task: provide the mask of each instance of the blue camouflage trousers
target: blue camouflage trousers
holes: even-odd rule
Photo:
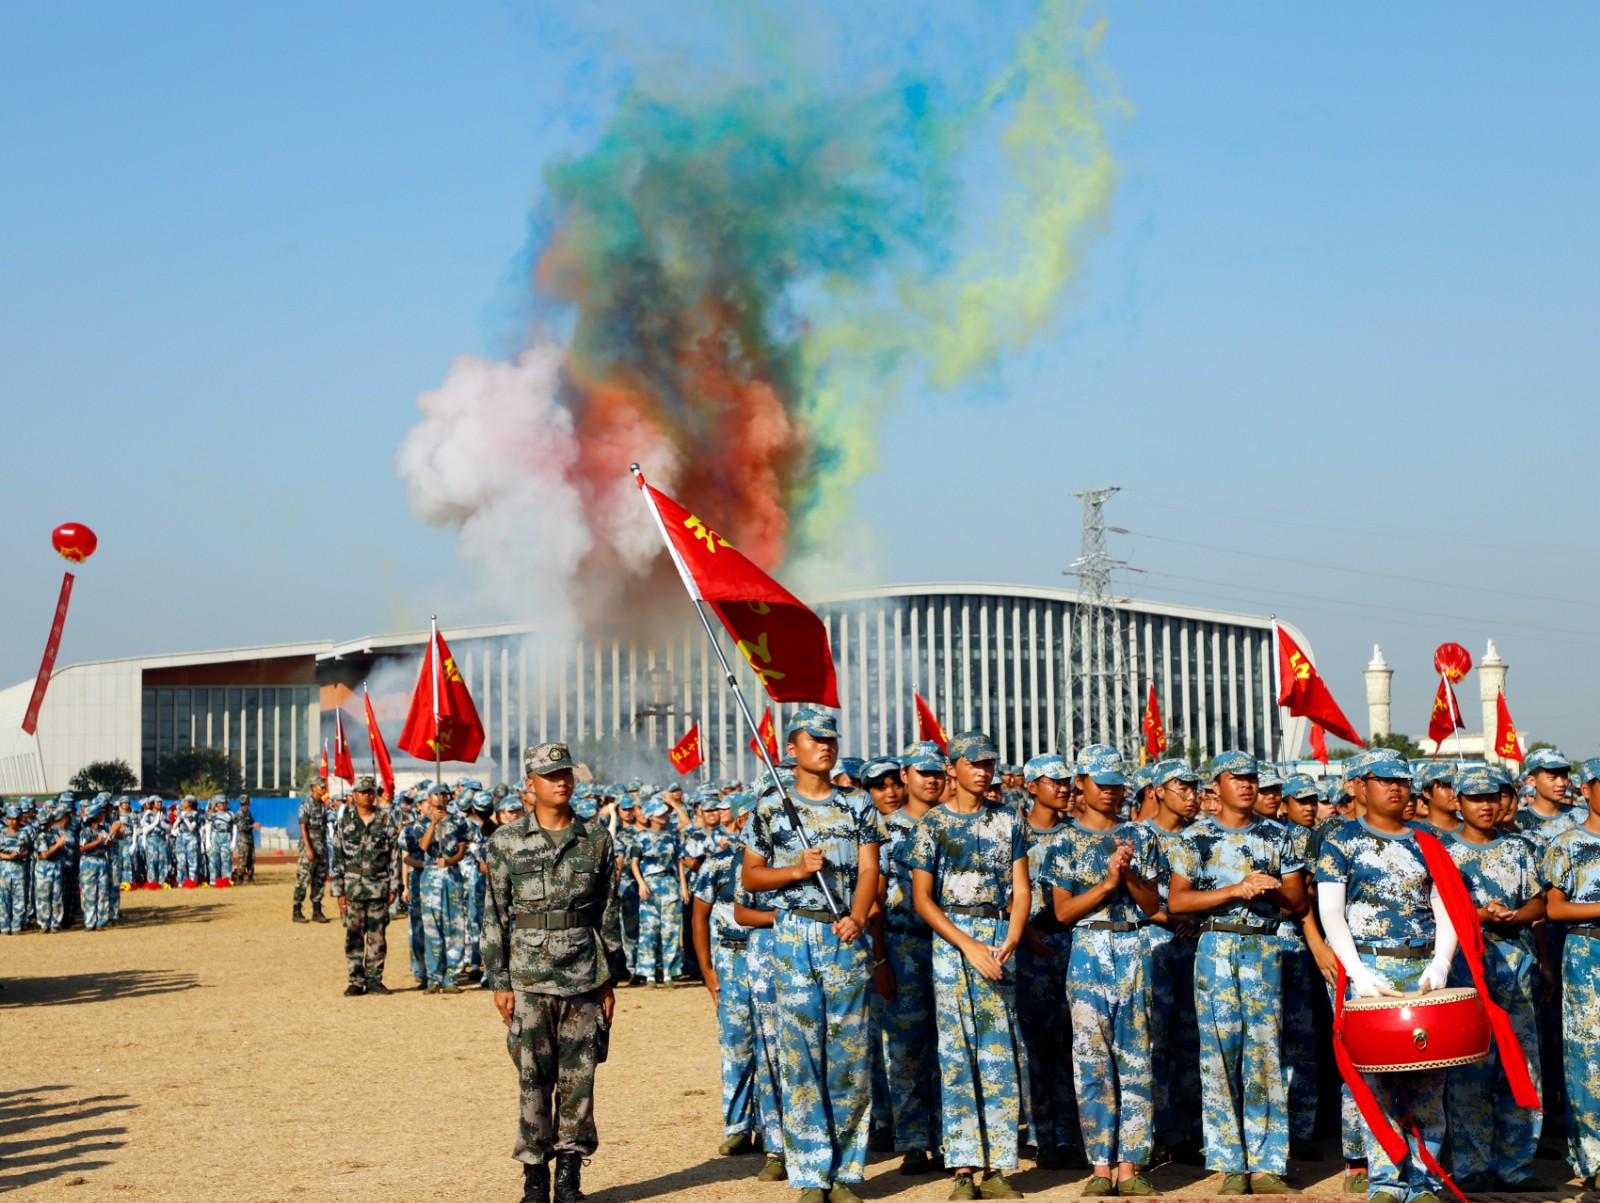
[[[1288,1132],[1291,1140],[1309,1142],[1314,1138],[1317,1116],[1319,1085],[1318,1071],[1319,1055],[1313,993],[1324,981],[1311,953],[1297,934],[1293,937],[1281,937],[1283,996],[1281,1058],[1287,1089]]]
[[[1192,1103],[1201,1097],[1199,1046],[1194,984],[1196,942],[1192,939],[1180,939],[1160,924],[1150,924],[1144,930],[1150,957],[1150,1033],[1152,1056],[1154,1127],[1156,1144],[1169,1148],[1179,1144],[1199,1145],[1202,1118]]]
[[[207,851],[207,862],[210,880],[214,883],[226,879],[231,879],[233,857],[231,846],[218,840]]]
[[[1487,1060],[1447,1070],[1447,1101],[1453,1176],[1462,1179],[1494,1173],[1508,1186],[1530,1178],[1542,1127],[1542,1113],[1517,1106],[1512,1097],[1496,1044],[1491,1042]],[[1523,1049],[1529,1073],[1537,1089],[1542,1089],[1534,990],[1537,964],[1529,933],[1518,942],[1486,933],[1484,971],[1490,997],[1507,1012]],[[1457,956],[1450,984],[1470,987],[1474,984],[1463,957]]]
[[[1201,934],[1196,952],[1194,992],[1200,1040],[1203,1129],[1208,1168],[1225,1173],[1285,1173],[1287,1163],[1287,1096],[1280,1059],[1281,943],[1274,931],[1251,935],[1207,930]]]
[[[1028,1096],[1026,1053],[1020,1037],[1015,1008],[1015,964],[1008,960],[1001,980],[992,983],[971,967],[958,947],[939,937],[933,941],[934,999],[940,1070],[941,1124],[944,1156],[948,1166],[1009,1170],[1016,1167],[1019,1132],[1026,1122],[1024,1103]],[[978,942],[995,949],[1004,941],[1007,919],[949,914],[950,923]]]
[[[1066,1002],[1066,977],[1071,948],[1071,931],[1046,934],[1041,938],[1054,955],[1050,959],[1039,956],[1024,942],[1016,952],[1016,992],[1018,1021],[1026,1053],[1029,1098],[1030,1132],[1037,1148],[1075,1149],[1080,1141],[1079,1121],[1072,1077],[1072,1036]]]
[[[781,1075],[778,1036],[779,1026],[775,956],[775,931],[770,928],[752,929],[747,941],[745,960],[756,1027],[754,1044],[755,1090],[759,1125],[764,1147],[769,1156],[779,1156],[783,1147],[783,1116]]]
[[[104,928],[110,922],[110,876],[108,858],[90,855],[82,858],[79,867],[79,890],[85,929],[92,930]]]
[[[638,935],[640,915],[638,889],[630,871],[624,870],[620,876],[619,893],[621,920],[621,932],[624,955],[630,976],[637,976]]]
[[[454,982],[462,973],[466,939],[463,883],[454,869],[430,865],[421,870],[421,884],[424,980],[426,984],[442,986]]]
[[[1562,957],[1562,1010],[1569,1160],[1578,1177],[1589,1178],[1600,1174],[1600,938],[1568,933]]]
[[[658,966],[661,970],[661,980],[666,981],[683,973],[682,941],[683,909],[679,882],[674,874],[661,874],[646,879],[650,889],[650,898],[640,898],[637,973],[648,982],[654,980]]]
[[[745,944],[713,938],[712,961],[718,981],[717,1017],[722,1078],[722,1097],[725,1135],[754,1132],[756,1124],[756,1017],[747,967]]]
[[[28,863],[23,861],[0,861],[0,934],[21,934],[26,921]]]
[[[198,880],[201,875],[199,859],[199,837],[180,835],[174,838],[175,860],[175,878],[180,884],[186,881]]]
[[[121,894],[121,883],[130,880],[125,874],[124,848],[122,844],[114,844],[107,856],[108,876],[108,910],[110,923],[120,920]]]
[[[1406,1117],[1407,1107],[1429,1153],[1437,1160],[1445,1134],[1445,1070],[1397,1073],[1363,1074],[1383,1115],[1408,1143],[1408,1153],[1401,1165],[1392,1162],[1374,1136],[1363,1126],[1369,1178],[1369,1196],[1385,1190],[1403,1201],[1420,1192],[1438,1193],[1443,1183],[1426,1168]],[[1431,962],[1427,958],[1411,959],[1360,953],[1362,962],[1397,991],[1414,992],[1421,976]]]
[[[784,1115],[783,1145],[790,1187],[829,1190],[835,1182],[855,1183],[864,1180],[868,1137],[870,1092],[869,1023],[866,995],[871,976],[871,953],[863,940],[843,944],[828,925],[780,910],[775,930],[774,971],[778,981],[778,1042]]]
[[[895,980],[895,996],[882,1006],[880,1038],[886,1085],[893,1119],[895,1152],[936,1149],[933,1132],[939,1105],[939,1083],[935,1046],[933,953],[931,930],[922,925],[898,931],[888,931],[885,936],[887,959]]]
[[[469,858],[461,863],[463,879],[463,892],[466,910],[466,962],[471,970],[482,971],[481,945],[481,930],[486,900],[487,878],[476,863]]]
[[[151,840],[147,845],[145,854],[146,866],[146,881],[160,885],[166,882],[172,871],[171,849],[168,840]]]
[[[65,917],[62,867],[54,861],[39,860],[35,862],[33,874],[35,915],[40,929],[48,932],[60,930]]]
[[[1067,993],[1072,1025],[1073,1072],[1085,1155],[1094,1167],[1111,1166],[1123,1161],[1142,1166],[1152,1157],[1153,1095],[1149,1023],[1148,955],[1141,930],[1123,932],[1079,927],[1074,932],[1067,978]]]

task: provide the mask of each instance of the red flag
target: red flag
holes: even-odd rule
[[[941,752],[946,752],[948,743],[948,737],[936,717],[928,702],[917,692],[914,699],[918,728],[918,739],[924,741],[931,741],[937,744]]]
[[[429,654],[425,657],[397,747],[418,759],[465,762],[475,762],[485,741],[485,733],[467,686],[441,634],[434,629]]]
[[[1167,739],[1159,708],[1153,680],[1149,685],[1146,708],[1142,720],[1142,728],[1145,739],[1145,750],[1151,760],[1159,759],[1167,748]]]
[[[1497,697],[1497,729],[1495,739],[1495,754],[1501,758],[1524,762],[1524,758],[1517,731],[1509,712],[1502,689]]]
[[[382,735],[365,684],[363,686],[369,743],[376,761],[386,796],[395,797],[395,780],[389,753]]]
[[[1319,724],[1328,732],[1359,747],[1366,746],[1335,702],[1323,679],[1299,646],[1277,623],[1273,627],[1278,646],[1279,692],[1277,704],[1286,708],[1295,716],[1308,718]]]
[[[771,707],[767,706],[758,725],[758,733],[772,760],[776,762],[780,757],[772,716]],[[759,755],[759,748],[756,740],[753,736],[748,742],[750,750]]]
[[[1329,759],[1324,730],[1320,724],[1313,722],[1310,729],[1309,741],[1313,757],[1325,766],[1329,764]]]
[[[685,776],[703,763],[703,756],[700,739],[700,729],[696,722],[685,735],[669,752],[669,759],[680,774]]]
[[[773,701],[814,702],[834,709],[840,705],[832,656],[824,624],[811,610],[712,530],[701,519],[649,485],[635,469],[635,476],[650,502],[683,583],[692,597],[709,604],[734,638],[741,651]]]
[[[325,784],[329,777],[329,759],[326,741],[324,743],[319,771],[319,776]]]
[[[336,723],[333,770],[334,776],[350,784],[354,783],[355,773],[348,743],[345,736],[342,721],[342,710],[336,709]]]
[[[1439,747],[1455,730],[1465,728],[1465,723],[1461,718],[1452,689],[1445,678],[1441,676],[1439,687],[1433,703],[1427,735]]]

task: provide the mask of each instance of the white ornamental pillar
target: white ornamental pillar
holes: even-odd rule
[[[1490,638],[1484,658],[1478,663],[1480,698],[1483,722],[1485,760],[1490,763],[1503,762],[1503,758],[1493,754],[1498,724],[1498,697],[1503,689],[1508,666],[1500,656],[1494,641]]]
[[[1391,690],[1393,671],[1384,660],[1380,646],[1375,645],[1373,658],[1363,673],[1366,683],[1370,738],[1391,734]]]

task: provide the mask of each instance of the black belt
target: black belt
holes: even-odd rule
[[[514,916],[515,926],[519,929],[529,929],[555,931],[595,927],[593,917],[586,912],[572,911],[522,913]]]
[[[931,937],[931,929],[924,924],[919,923],[901,922],[903,923],[890,924],[886,923],[885,928],[886,935],[900,936]]]
[[[1420,945],[1407,945],[1388,947],[1381,947],[1359,943],[1355,945],[1356,951],[1361,954],[1399,959],[1424,959],[1433,957],[1434,947],[1433,941]]]
[[[816,922],[830,924],[835,923],[835,918],[829,911],[805,908],[791,908],[783,912],[788,915],[804,918]]]
[[[1243,935],[1263,935],[1271,933],[1274,929],[1269,925],[1258,926],[1237,922],[1218,920],[1206,920],[1201,925],[1201,931],[1206,932],[1214,932]]]
[[[1600,940],[1600,925],[1581,925],[1564,929],[1567,935],[1577,935]]]
[[[1117,922],[1101,920],[1082,922],[1075,925],[1078,929],[1095,931],[1102,930],[1117,933],[1131,932],[1139,930],[1139,924],[1131,922]]]
[[[744,948],[748,941],[748,936],[731,937],[719,934],[716,938],[716,942],[721,945],[740,948]]]
[[[1008,917],[1008,912],[994,906],[962,905],[951,905],[941,908],[948,914],[960,915],[970,917],[979,917],[1000,919]]]

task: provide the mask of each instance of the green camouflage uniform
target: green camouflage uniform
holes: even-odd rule
[[[309,891],[314,908],[320,908],[327,878],[328,853],[324,842],[326,837],[326,809],[323,803],[308,797],[301,802],[296,821],[305,828],[310,843],[301,848],[293,897],[295,905],[300,907]]]
[[[393,810],[377,809],[371,821],[364,823],[353,804],[345,809],[333,831],[331,889],[334,898],[345,898],[346,957],[350,983],[360,987],[382,982],[386,951],[386,931],[389,903],[395,891],[395,872],[398,861],[398,833]]]
[[[560,831],[542,829],[531,812],[494,832],[489,841],[488,878],[481,941],[485,987],[497,992],[514,991],[514,1009],[506,1044],[520,1077],[519,1135],[513,1156],[528,1165],[541,1165],[557,1154],[591,1155],[599,1144],[592,1114],[595,1067],[605,1059],[609,1036],[600,1001],[600,988],[625,974],[612,836],[601,824],[573,816],[570,826]]]

